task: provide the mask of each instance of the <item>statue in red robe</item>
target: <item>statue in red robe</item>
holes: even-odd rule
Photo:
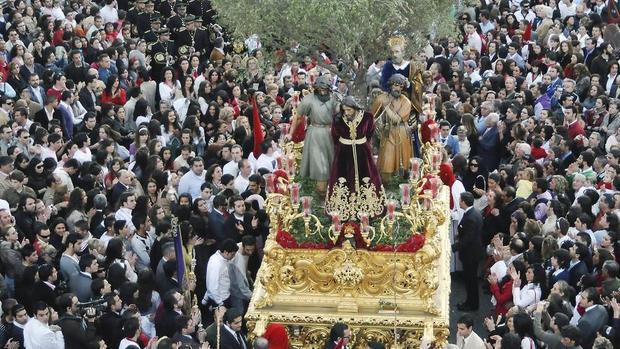
[[[357,103],[353,97],[347,96],[342,102],[339,115],[335,117],[331,131],[335,147],[335,154],[328,185],[328,194],[326,204],[326,209],[329,213],[337,211],[343,220],[357,220],[359,213],[365,213],[372,217],[379,215],[383,212],[385,194],[381,182],[381,178],[372,154],[371,143],[375,128],[374,119],[371,113],[364,112],[362,107]]]

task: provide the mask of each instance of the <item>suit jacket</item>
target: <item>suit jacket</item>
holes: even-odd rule
[[[92,282],[92,278],[81,272],[73,275],[70,279],[69,285],[70,285],[71,292],[75,294],[80,302],[85,302],[89,301],[92,295],[91,286]]]
[[[188,346],[193,349],[198,349],[202,346],[200,344],[194,337],[183,335],[179,332],[178,331],[172,339],[174,343],[176,343],[180,342],[184,345]]]
[[[224,215],[214,210],[209,214],[208,223],[209,229],[215,237],[218,242],[223,241],[226,237],[224,230],[225,219]]]
[[[483,219],[479,210],[471,206],[464,214],[458,226],[457,242],[457,248],[461,262],[469,262],[478,261],[483,257],[482,234]]]
[[[241,337],[246,347],[239,343],[238,339],[234,336],[226,329],[223,324],[221,327],[220,347],[223,349],[251,349],[245,337],[242,334]]]
[[[32,74],[30,70],[24,65],[22,65],[20,69],[20,74],[23,80],[27,82]],[[46,69],[41,64],[35,63],[34,64],[34,72],[42,79],[44,73]]]
[[[473,330],[469,337],[465,340],[464,337],[460,336],[457,335],[457,340],[456,344],[459,348],[464,349],[482,349],[486,348],[486,347],[483,341]]]
[[[479,138],[478,146],[477,150],[479,155],[482,157],[482,161],[486,169],[490,171],[494,170],[499,166],[500,158],[500,153],[498,150],[498,146],[500,142],[499,137],[499,131],[497,127],[493,127],[488,130],[484,130]]]
[[[36,94],[34,93],[35,89],[31,86],[30,85],[27,89],[30,91],[31,95],[31,100],[41,105],[41,106],[45,105],[46,95],[47,97],[46,92],[44,88],[40,86],[35,90],[39,92],[39,95],[40,93],[42,99],[40,100],[38,99]]]
[[[112,188],[112,192],[110,196],[110,204],[112,205],[116,205],[118,200],[123,193],[129,189],[123,184],[119,182],[117,182]]]
[[[179,314],[173,310],[164,310],[159,318],[155,318],[155,325],[158,336],[167,336],[172,338],[177,330],[177,325],[176,321]]]
[[[38,280],[34,285],[32,291],[32,305],[37,301],[41,301],[45,302],[49,306],[55,307],[56,303],[55,304],[57,295],[55,291],[53,290],[46,284],[42,281]]]
[[[110,348],[118,348],[119,344],[123,337],[122,334],[122,319],[121,315],[114,312],[105,312],[99,319],[99,324],[97,334],[105,341],[106,345]]]
[[[595,305],[593,308],[585,312],[579,320],[577,326],[581,331],[582,337],[581,346],[584,348],[591,348],[599,330],[608,323],[608,314],[606,310],[603,306],[599,305]]]
[[[46,113],[44,108],[43,108],[34,115],[34,120],[35,122],[39,122],[43,128],[48,129],[49,125],[49,121]],[[59,121],[61,125],[64,125],[63,118],[59,110],[55,108],[52,118]]]
[[[224,232],[225,238],[230,238],[237,242],[241,242],[241,236],[250,234],[254,236],[254,230],[251,225],[252,215],[248,213],[245,213],[243,219],[242,224],[244,229],[241,235],[235,226],[240,221],[232,214],[225,220],[224,227]]]
[[[90,111],[95,112],[95,108],[96,104],[93,101],[92,97],[90,93],[86,87],[83,87],[79,92],[79,100],[83,107],[88,111]],[[95,99],[98,101],[98,98]]]
[[[577,285],[580,280],[582,276],[588,273],[588,269],[586,264],[584,261],[580,261],[568,270],[569,274],[569,278],[568,283],[576,289],[578,289]]]

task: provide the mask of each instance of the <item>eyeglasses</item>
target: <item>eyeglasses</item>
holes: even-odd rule
[[[38,165],[34,168],[39,169],[43,169],[43,165]]]
[[[43,239],[47,239],[51,237],[49,236],[52,234],[48,234],[48,235],[43,236],[45,235],[39,235],[39,237]]]
[[[479,164],[475,163],[471,163],[470,166],[471,167],[479,167]]]

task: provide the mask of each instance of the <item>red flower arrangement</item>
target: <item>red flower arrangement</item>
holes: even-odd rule
[[[380,244],[368,248],[361,234],[359,223],[353,222],[348,222],[344,224],[340,234],[335,244],[331,242],[305,242],[299,243],[292,234],[283,230],[279,230],[276,236],[276,240],[282,247],[287,248],[314,249],[331,249],[335,247],[340,247],[344,241],[344,233],[347,226],[352,227],[354,231],[354,240],[356,248],[361,249],[367,249],[371,251],[394,252],[401,252],[414,253],[421,249],[425,243],[425,236],[422,234],[414,234],[405,242],[398,245]]]

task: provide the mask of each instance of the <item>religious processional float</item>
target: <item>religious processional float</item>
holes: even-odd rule
[[[270,219],[270,233],[265,245],[263,262],[257,275],[253,295],[246,318],[251,336],[261,335],[269,323],[281,323],[287,328],[292,348],[322,348],[334,323],[345,322],[352,331],[351,348],[365,348],[368,340],[383,342],[389,348],[418,348],[422,338],[444,345],[449,335],[450,252],[449,229],[449,190],[438,177],[441,154],[437,143],[427,143],[421,147],[421,158],[412,159],[409,179],[393,179],[378,196],[368,183],[363,181],[358,193],[349,193],[345,187],[334,189],[333,197],[326,206],[320,207],[320,200],[312,195],[312,184],[296,178],[303,143],[284,144],[285,153],[280,161],[283,169],[266,176],[267,199],[265,206]]]

